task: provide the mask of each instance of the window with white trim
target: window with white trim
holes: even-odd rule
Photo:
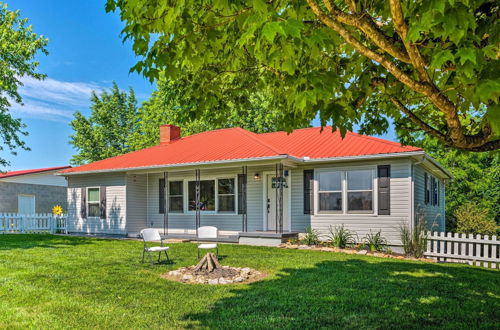
[[[220,212],[235,212],[235,178],[228,178],[226,179],[218,179],[218,210]]]
[[[178,212],[182,213],[184,210],[183,206],[184,202],[183,197],[183,192],[184,188],[183,185],[183,181],[170,181],[169,184],[169,212]]]
[[[347,209],[350,213],[351,211],[372,213],[373,211],[373,170],[352,170],[347,172]]]
[[[375,169],[367,169],[341,170],[324,170],[318,171],[317,210],[320,213],[337,213],[341,214],[354,213],[375,213],[376,205],[375,192],[376,186],[374,182],[376,178],[376,174]]]
[[[215,211],[215,180],[200,180],[200,194],[199,207],[200,211]],[[188,181],[188,197],[189,201],[188,210],[191,211],[196,211],[196,181]]]
[[[318,207],[320,212],[341,212],[343,209],[342,204],[342,171],[323,171],[319,173],[319,180],[318,201],[319,205]]]
[[[97,188],[88,188],[87,191],[87,213],[88,217],[100,217],[100,188],[96,187]]]

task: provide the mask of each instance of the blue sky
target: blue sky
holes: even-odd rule
[[[136,59],[129,44],[123,44],[119,35],[123,25],[116,14],[107,14],[104,10],[104,0],[81,1],[35,0],[15,0],[6,2],[10,10],[20,9],[22,17],[27,17],[35,32],[49,38],[48,50],[49,56],[41,55],[37,57],[40,63],[39,71],[48,75],[48,79],[41,81],[27,78],[24,82],[25,86],[19,90],[23,96],[24,106],[14,105],[11,109],[15,117],[21,118],[26,125],[29,136],[24,139],[32,151],[18,150],[18,156],[12,156],[6,152],[1,156],[8,159],[12,165],[5,170],[11,170],[66,165],[74,152],[68,141],[72,131],[68,124],[77,109],[88,115],[90,91],[111,87],[112,81],[116,81],[122,90],[133,86],[139,100],[145,100],[154,89],[154,85],[135,73],[129,74],[129,68],[135,64]]]
[[[43,35],[49,39],[48,49],[49,56],[41,55],[36,58],[40,63],[39,72],[47,74],[48,78],[41,82],[33,79],[24,79],[24,86],[20,90],[24,103],[23,107],[14,103],[10,110],[16,118],[21,118],[26,125],[29,136],[23,138],[32,151],[17,150],[18,154],[14,156],[5,152],[1,155],[11,163],[10,167],[1,170],[14,170],[67,165],[75,151],[69,143],[69,137],[72,133],[69,123],[75,111],[81,111],[88,116],[90,103],[89,98],[92,90],[98,91],[111,86],[112,81],[116,81],[119,87],[123,89],[133,87],[139,101],[145,100],[154,89],[153,85],[136,73],[129,74],[129,70],[137,60],[132,51],[129,43],[123,43],[119,35],[123,25],[116,13],[109,14],[104,11],[105,0],[64,1],[60,0],[12,0],[7,2],[10,10],[21,10],[21,17],[27,17],[35,33]],[[394,139],[394,134],[387,134],[385,138]]]

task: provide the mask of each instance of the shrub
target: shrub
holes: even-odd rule
[[[331,225],[329,230],[330,232],[329,239],[330,237],[330,244],[335,247],[342,248],[344,248],[349,245],[355,244],[355,240],[354,237],[355,233],[347,229],[342,225],[341,226],[337,226],[333,227]]]
[[[418,216],[416,224],[412,231],[406,224],[400,225],[400,236],[403,246],[404,252],[406,255],[410,255],[420,259],[424,254],[427,248],[427,236],[425,222],[422,216]]]
[[[369,250],[373,252],[376,251],[385,251],[387,247],[387,241],[382,235],[380,230],[374,234],[370,229],[370,233],[365,236],[364,239],[366,245],[369,249]]]
[[[458,208],[454,213],[456,224],[456,231],[461,233],[487,235],[495,235],[497,230],[496,222],[493,217],[492,218],[488,209],[480,207],[477,203],[466,203]]]
[[[309,245],[317,245],[319,242],[319,236],[317,231],[310,226],[306,228],[306,231],[304,236],[301,242],[304,244]]]

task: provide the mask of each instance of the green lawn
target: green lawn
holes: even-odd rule
[[[222,264],[252,267],[272,274],[265,280],[246,285],[209,286],[183,284],[162,279],[159,275],[171,269],[194,264],[196,260],[196,247],[192,244],[172,244],[170,253],[175,263],[151,266],[140,263],[142,242],[42,235],[0,235],[0,328],[243,328],[408,328],[436,327],[445,328],[498,328],[500,324],[500,272],[467,266],[424,263],[325,252],[225,245],[221,247]]]

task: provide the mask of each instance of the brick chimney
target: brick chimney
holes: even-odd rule
[[[173,125],[161,125],[160,128],[160,144],[167,144],[171,142],[172,141],[179,139],[181,136],[181,128],[177,126]]]

